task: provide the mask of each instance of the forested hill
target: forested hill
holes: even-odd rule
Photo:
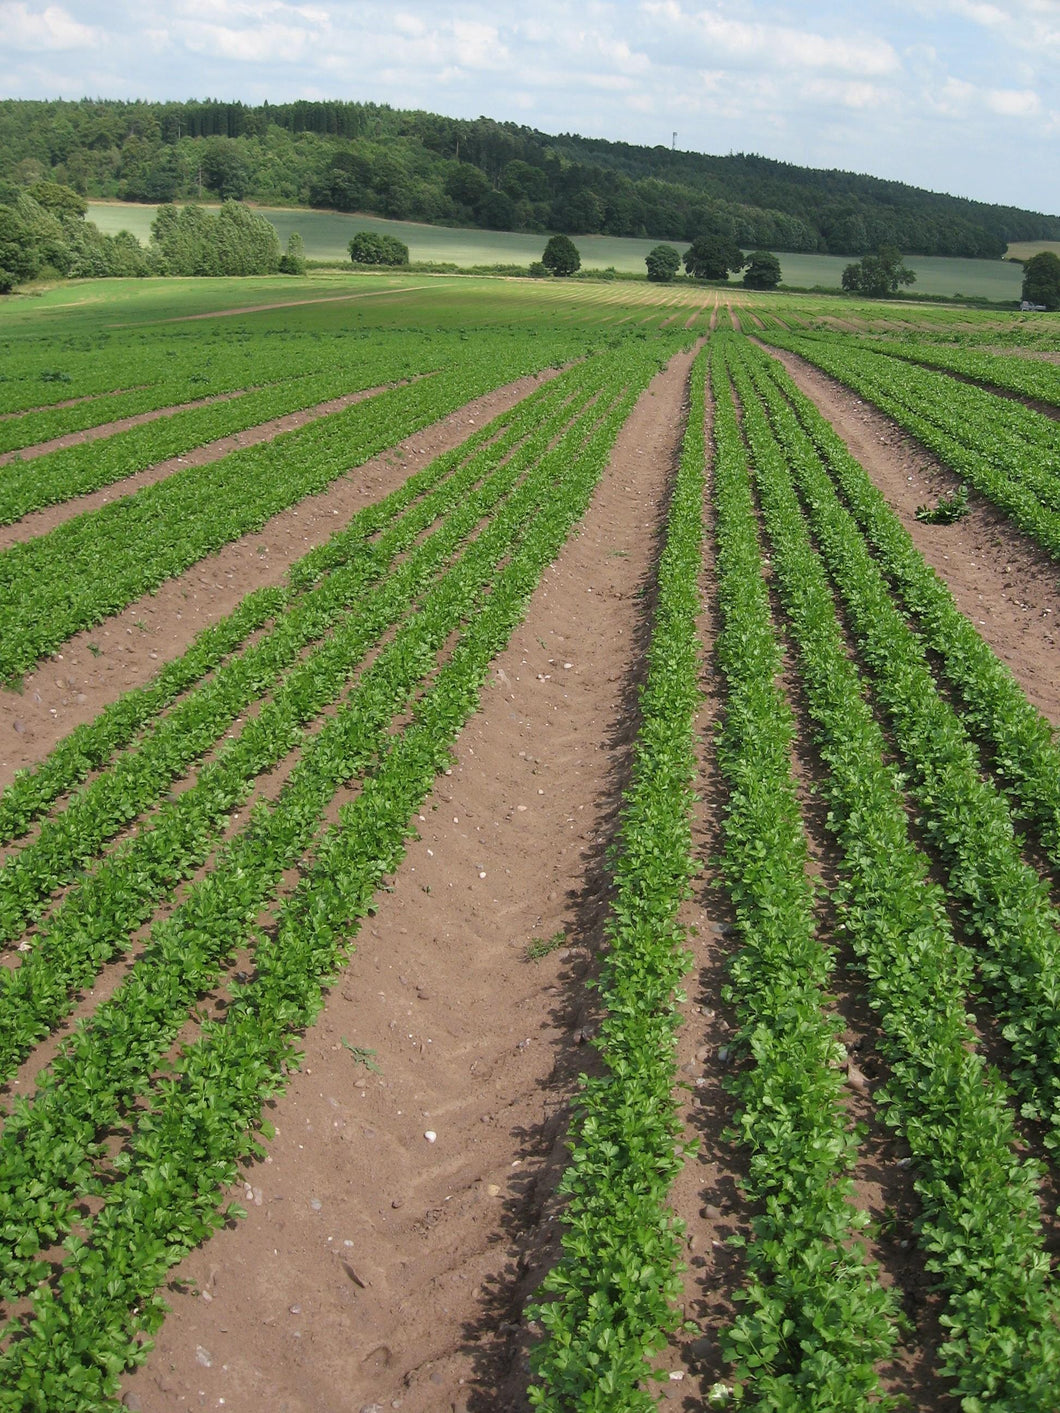
[[[393,218],[501,229],[627,235],[679,242],[711,231],[743,245],[785,251],[816,250],[858,257],[888,242],[908,253],[998,258],[1011,240],[1060,240],[1060,217],[949,196],[863,175],[803,168],[744,153],[718,156],[545,133],[488,119],[464,120],[370,104],[303,102],[252,107],[240,103],[0,100],[0,202],[13,200],[19,190],[43,178],[67,184],[88,196],[154,202],[224,198],[369,212]]]

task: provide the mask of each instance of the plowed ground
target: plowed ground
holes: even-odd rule
[[[658,376],[626,425],[586,518],[544,579],[458,743],[452,770],[437,782],[400,870],[389,882],[318,1022],[305,1038],[303,1064],[271,1114],[277,1137],[233,1193],[249,1214],[176,1267],[167,1297],[173,1308],[144,1366],[123,1382],[125,1405],[151,1413],[206,1407],[261,1413],[349,1413],[401,1407],[406,1412],[525,1410],[527,1333],[520,1312],[558,1250],[555,1191],[578,1074],[594,1065],[592,979],[608,897],[607,849],[613,842],[637,724],[637,691],[650,621],[653,573],[684,416],[688,356]],[[482,400],[218,555],[66,649],[0,703],[0,785],[127,687],[142,682],[257,583],[278,582],[287,564],[369,502],[528,389],[529,383]],[[786,359],[799,384],[816,400],[916,535],[918,544],[1043,713],[1060,723],[1056,570],[985,507],[952,527],[919,526],[914,508],[946,488],[946,473],[891,425],[814,370]],[[726,913],[707,866],[685,920],[696,926],[696,970],[689,984],[680,1063],[698,1101],[688,1109],[701,1151],[680,1178],[674,1201],[690,1227],[685,1314],[699,1326],[662,1360],[673,1376],[660,1395],[675,1406],[701,1407],[704,1386],[722,1374],[712,1333],[740,1276],[723,1239],[739,1227],[739,1157],[721,1136],[729,1115],[717,1053],[728,1027],[718,996],[727,941]],[[874,1251],[919,1326],[890,1381],[923,1409],[948,1406],[931,1374],[932,1308],[915,1259],[896,1247]],[[708,741],[717,712],[710,671],[713,594],[709,536],[703,565],[704,773],[697,835],[706,860],[716,847],[717,796]],[[909,1205],[910,1192],[888,1172],[888,1140],[878,1134],[859,1187],[868,1206]]]

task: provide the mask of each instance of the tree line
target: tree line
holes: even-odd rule
[[[44,181],[18,193],[13,203],[0,203],[0,293],[7,293],[20,283],[47,275],[71,278],[162,275],[217,276],[280,273],[303,274],[306,267],[303,243],[296,233],[290,237],[286,251],[281,251],[278,234],[267,218],[239,202],[227,200],[215,211],[191,204],[179,209],[173,204],[160,205],[152,226],[152,239],[146,248],[127,230],[109,236],[85,219],[88,204],[82,196],[63,184]]]
[[[965,200],[856,174],[806,169],[745,153],[719,157],[560,135],[487,119],[461,120],[374,104],[305,102],[255,106],[206,100],[175,103],[0,100],[0,201],[11,205],[19,191],[45,180],[69,186],[82,195],[157,203],[219,199],[368,212],[386,217],[494,229],[630,236],[666,241],[692,241],[706,229],[745,249],[827,252],[862,257],[887,245],[908,253],[998,258],[1011,240],[1060,239],[1060,217]]]

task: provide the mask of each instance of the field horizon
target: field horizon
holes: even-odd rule
[[[394,235],[408,245],[412,262],[454,264],[459,269],[496,265],[528,265],[541,257],[548,235],[436,226],[312,208],[285,208],[254,205],[275,227],[283,245],[295,231],[302,237],[308,259],[315,261],[347,261],[349,239],[359,230]],[[1013,255],[1001,261],[909,255],[905,261],[918,277],[910,294],[934,298],[963,298],[998,302],[1019,301],[1022,273]],[[583,270],[613,270],[622,275],[644,275],[646,254],[659,243],[670,243],[682,253],[689,243],[581,234],[573,238],[581,256]],[[778,251],[784,285],[797,290],[840,290],[842,271],[852,257]],[[89,218],[109,235],[126,228],[146,245],[157,205],[89,200]],[[1020,258],[1025,258],[1031,247],[1020,247]]]

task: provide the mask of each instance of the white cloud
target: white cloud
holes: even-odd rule
[[[987,90],[984,96],[986,105],[990,111],[1000,116],[1023,119],[1038,116],[1042,110],[1042,104],[1038,94],[1030,90],[1014,90],[997,89]]]
[[[747,67],[752,65],[766,69],[834,70],[860,76],[881,76],[895,72],[900,66],[897,53],[889,40],[876,36],[859,39],[839,38],[784,24],[727,17],[718,10],[686,10],[674,0],[646,0],[641,9],[651,19],[669,26],[669,38],[681,42],[690,58],[708,52],[712,61]]]
[[[99,31],[81,23],[60,6],[50,5],[42,10],[33,10],[27,3],[9,3],[5,0],[0,5],[0,25],[6,45],[15,50],[36,51],[53,51],[70,50],[96,46],[102,37]]]

